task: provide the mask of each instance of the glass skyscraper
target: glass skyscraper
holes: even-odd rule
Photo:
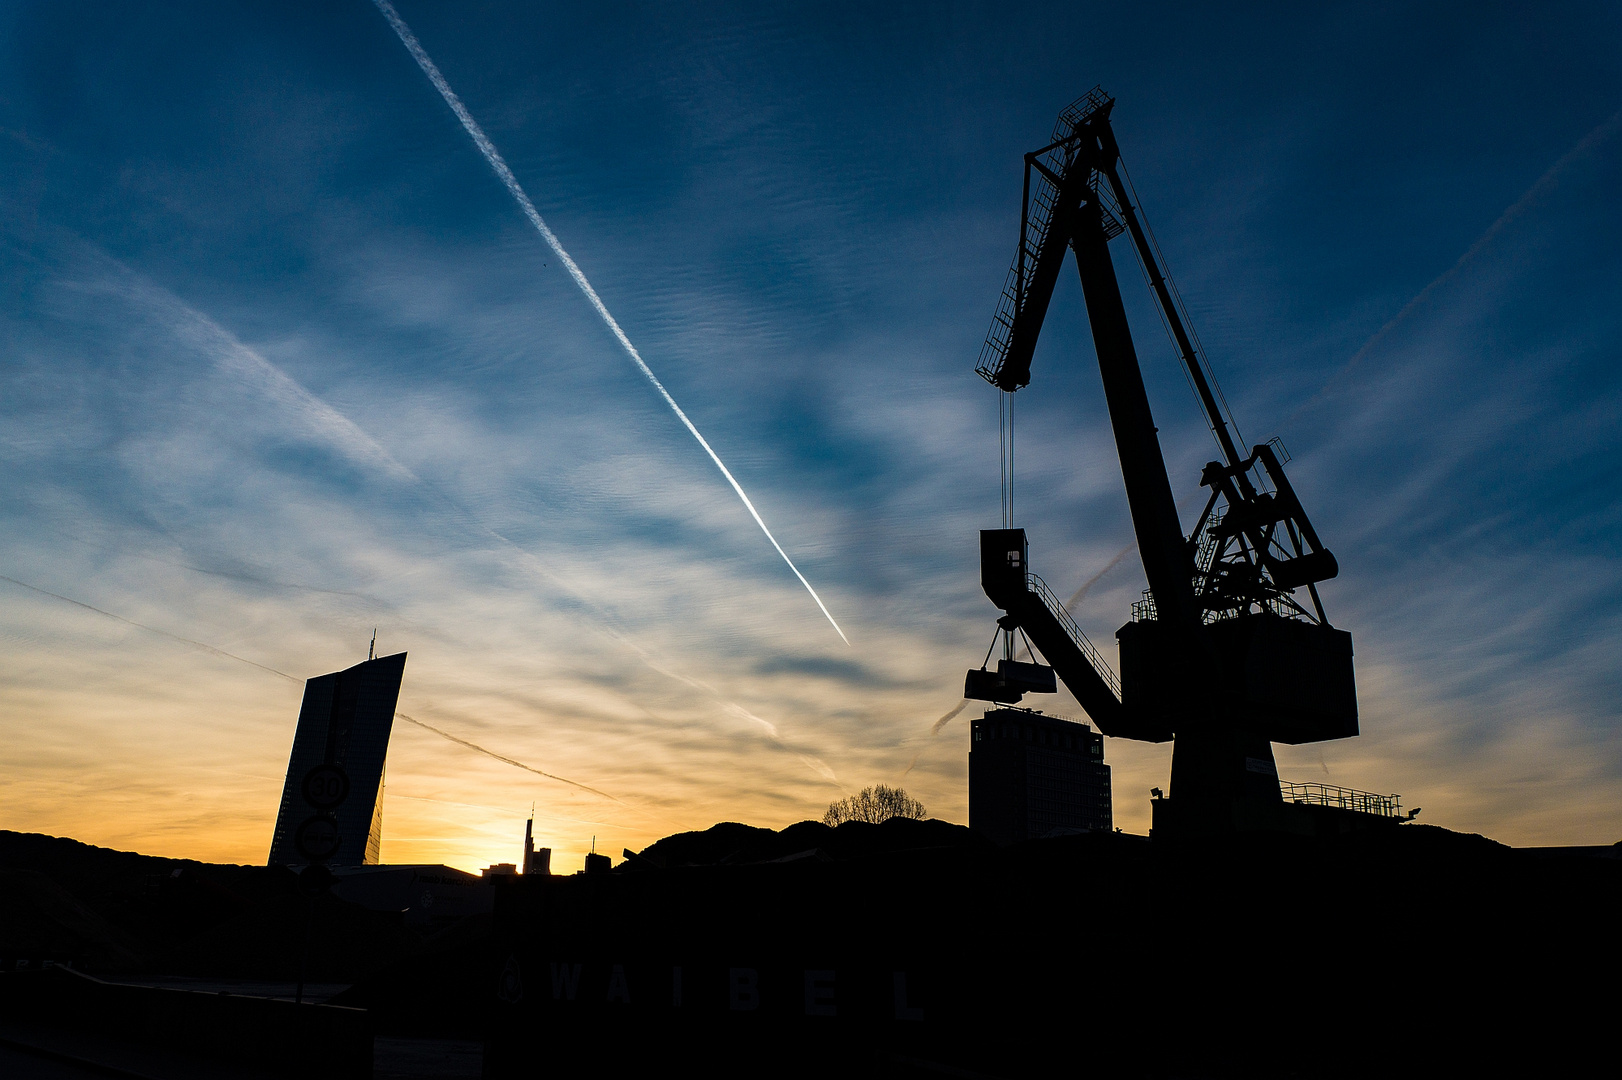
[[[366,661],[348,669],[307,680],[269,857],[269,865],[304,864],[313,861],[309,852],[299,850],[300,829],[305,829],[306,848],[314,850],[323,833],[325,847],[334,848],[325,860],[330,865],[371,865],[379,862],[385,761],[407,654],[402,653]],[[348,784],[333,782],[340,775]]]

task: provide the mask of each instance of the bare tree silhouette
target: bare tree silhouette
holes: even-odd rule
[[[856,795],[831,802],[822,819],[824,824],[835,826],[848,821],[859,821],[877,824],[892,818],[924,819],[927,813],[923,803],[909,796],[902,788],[892,788],[882,784],[865,788]]]

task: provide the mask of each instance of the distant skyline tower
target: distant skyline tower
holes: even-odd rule
[[[533,874],[548,875],[550,871],[551,848],[536,849],[533,844],[533,829],[534,819],[533,810],[526,825],[522,869],[522,873],[526,875]]]
[[[270,865],[304,864],[313,860],[297,846],[300,828],[313,818],[326,817],[336,825],[337,845],[325,861],[331,865],[373,865],[379,863],[386,756],[407,653],[368,660],[348,669],[307,680],[268,861]],[[316,790],[305,782],[322,766],[325,790]],[[347,781],[346,793],[340,793],[331,781],[336,768]]]

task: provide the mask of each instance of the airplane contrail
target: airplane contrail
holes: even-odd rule
[[[573,786],[623,805],[623,801],[607,793],[589,786],[533,767],[519,761],[494,752],[480,745],[455,735],[396,710],[395,717],[425,729],[452,742],[520,769]]]
[[[1293,411],[1280,426],[1287,427],[1307,410],[1324,399],[1353,373],[1376,347],[1438,291],[1454,279],[1486,249],[1501,233],[1538,202],[1553,192],[1565,171],[1611,138],[1622,132],[1622,111],[1618,111],[1591,130],[1552,165],[1473,242],[1454,264],[1427,284],[1361,346],[1347,362],[1330,377],[1317,393]]]
[[[807,591],[844,642],[849,645],[849,641],[817,593],[777,541],[744,490],[707,441],[645,362],[581,270],[540,215],[500,154],[453,90],[389,0],[374,0],[375,5],[388,21],[419,66],[453,111],[490,166],[555,254],[629,357],[707,454],[731,486],[766,537]]]
[[[938,735],[947,723],[958,715],[971,703],[966,697],[955,707],[934,722],[931,728],[931,735]]]
[[[965,698],[956,706],[934,722],[931,728],[931,736],[937,736],[947,723],[961,713],[971,702]],[[901,775],[904,777],[909,774],[916,765],[923,752],[920,748]]]
[[[5,575],[0,575],[0,579],[42,595],[50,597],[148,632],[153,633],[216,655],[238,661],[274,675],[296,682],[304,681],[294,676],[257,662],[197,640],[188,638],[165,630],[135,621],[83,602],[38,587]]]

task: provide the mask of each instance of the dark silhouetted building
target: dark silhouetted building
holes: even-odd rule
[[[1000,843],[1012,843],[1060,832],[1087,830],[1109,831],[1113,824],[1109,766],[1103,762],[1103,738],[1088,725],[1025,710],[993,709],[972,723],[969,762],[969,827]]]
[[[336,826],[336,846],[325,861],[334,866],[373,865],[379,863],[385,761],[406,658],[405,653],[370,660],[345,670],[307,680],[269,858],[270,865],[304,864],[312,861],[308,852],[299,849],[298,836],[312,819],[327,819]],[[315,791],[305,781],[322,766],[323,791]],[[334,783],[334,768],[348,783]]]

